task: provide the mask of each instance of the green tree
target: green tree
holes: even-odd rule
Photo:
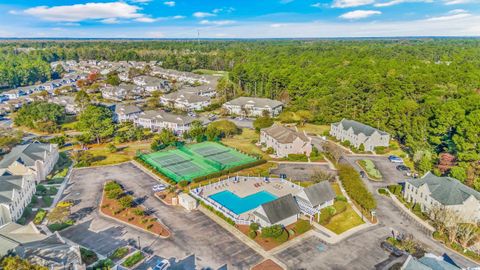
[[[30,128],[48,132],[52,133],[56,131],[60,128],[60,124],[64,121],[65,117],[65,112],[63,107],[59,105],[51,103],[41,102],[34,102],[24,106],[19,110],[14,119],[14,124],[21,126],[25,126]]]
[[[81,90],[77,92],[75,96],[75,102],[78,107],[82,110],[84,110],[91,102],[90,96],[83,90]]]
[[[209,140],[212,140],[217,137],[230,137],[236,134],[238,134],[242,131],[232,122],[227,120],[218,120],[220,121],[216,121],[209,124],[206,129],[207,137],[209,137]]]
[[[82,131],[92,138],[94,138],[98,144],[105,138],[110,137],[115,132],[115,127],[112,118],[112,112],[107,108],[102,106],[88,105],[85,109],[79,116],[79,120],[77,125],[80,131]]]
[[[118,74],[115,72],[111,72],[107,74],[106,83],[107,83],[113,86],[117,86],[120,85],[121,81],[119,78]]]
[[[175,135],[172,130],[166,129],[162,129],[162,130],[159,134],[155,135],[152,142],[151,147],[152,150],[158,150],[167,146],[171,145],[176,142],[178,138]]]
[[[267,116],[262,116],[257,118],[253,123],[253,125],[256,131],[260,131],[261,129],[266,128],[272,126],[274,122],[272,118],[270,116],[266,115]]]
[[[1,260],[0,265],[1,266],[3,270],[48,270],[48,268],[43,266],[36,265],[31,263],[27,260],[21,259],[20,257],[16,256],[6,256]]]

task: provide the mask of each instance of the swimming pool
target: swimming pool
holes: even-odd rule
[[[240,197],[233,193],[227,190],[208,196],[213,200],[227,208],[234,213],[238,215],[248,211],[257,207],[262,204],[263,204],[274,200],[278,198],[274,195],[266,191],[261,191],[250,195],[245,197]]]

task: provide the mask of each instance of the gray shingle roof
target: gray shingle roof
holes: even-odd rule
[[[148,111],[142,112],[139,116],[139,118],[141,118],[153,120],[160,122],[166,122],[180,124],[189,124],[196,120],[196,118],[184,115],[175,114],[164,112],[166,111],[154,110],[150,110]]]
[[[304,189],[304,191],[310,202],[313,206],[321,205],[325,202],[330,201],[334,199],[336,195],[328,181],[324,181],[308,187]]]
[[[283,104],[283,103],[279,101],[266,98],[246,97],[240,97],[225,103],[228,105],[235,105],[239,106],[252,105],[255,107],[262,108],[268,108],[266,107],[273,108],[284,105]]]
[[[274,125],[268,128],[262,129],[262,131],[272,137],[277,141],[281,143],[292,143],[296,138],[300,138],[301,140],[305,142],[309,142],[309,138],[302,133],[298,132],[295,131],[280,125],[275,125],[274,123]]]
[[[23,180],[23,176],[11,175],[3,175],[5,176],[0,176],[0,203],[9,203],[12,201],[13,191],[14,189],[19,190],[23,189],[22,188]]]
[[[432,197],[443,205],[457,205],[461,204],[471,196],[473,196],[480,201],[480,192],[477,191],[463,184],[455,178],[447,177],[439,177],[429,172],[421,178],[417,179],[411,179],[406,181],[413,185],[417,188],[425,184],[427,185]]]
[[[347,130],[351,128],[352,128],[353,132],[357,135],[361,133],[366,134],[364,135],[369,136],[371,135],[376,131],[382,135],[387,135],[389,134],[385,132],[380,130],[356,121],[354,120],[342,119],[340,122],[332,124],[336,126],[337,126],[341,123],[344,129]]]
[[[4,157],[0,162],[0,168],[8,168],[13,162],[17,161],[22,163],[28,166],[33,166],[36,160],[44,160],[44,153],[50,150],[49,144],[45,144],[36,142],[31,144],[21,145],[15,146],[11,151],[11,152],[4,156]]]
[[[115,106],[115,113],[125,115],[135,113],[139,113],[143,111],[138,107],[134,105],[127,105],[119,104]]]
[[[261,205],[261,206],[265,212],[266,217],[258,214],[255,210],[255,214],[269,223],[274,224],[287,218],[291,217],[300,213],[300,208],[291,194],[289,194],[269,202]]]
[[[166,99],[168,99],[176,101],[185,101],[189,103],[195,103],[208,101],[211,99],[210,98],[194,94],[186,92],[178,91],[162,96]]]

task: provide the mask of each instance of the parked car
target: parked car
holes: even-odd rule
[[[404,253],[403,251],[397,248],[391,244],[385,241],[384,240],[381,244],[382,249],[383,249],[388,252],[397,257],[399,257],[403,255]]]
[[[154,270],[165,270],[169,268],[170,268],[171,265],[170,264],[168,260],[166,259],[165,259],[161,261],[157,261],[157,263],[153,269]]]
[[[401,172],[405,175],[407,176],[411,176],[412,175],[411,172],[410,168],[402,164],[403,165],[400,165],[396,166],[396,169]]]
[[[403,160],[399,157],[394,155],[390,155],[388,158],[390,162],[395,163],[403,163]]]
[[[157,184],[159,185],[155,185],[152,187],[152,191],[157,192],[162,191],[166,189],[166,186],[163,184]]]
[[[366,175],[365,171],[360,171],[360,175],[363,179],[364,177],[365,179]]]

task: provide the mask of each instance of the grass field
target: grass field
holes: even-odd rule
[[[109,151],[106,144],[94,145],[87,151],[94,156],[91,166],[98,166],[116,164],[124,162],[131,160],[135,157],[137,150],[145,150],[150,149],[150,143],[133,142],[126,144],[117,145],[118,151],[113,153]]]
[[[330,126],[328,125],[319,125],[307,123],[305,125],[301,126],[297,126],[297,127],[299,131],[304,131],[311,134],[322,135],[323,135],[325,131],[329,131],[330,130]]]
[[[271,159],[269,155],[265,153],[257,146],[253,142],[259,140],[259,134],[255,132],[255,130],[244,128],[241,133],[230,138],[226,138],[222,139],[222,143],[250,154],[253,155],[260,155],[263,159],[267,160]]]
[[[325,227],[337,234],[340,234],[350,229],[360,225],[364,223],[360,216],[354,211],[350,204],[348,204],[347,209],[343,212],[339,214],[332,217],[330,221]]]

